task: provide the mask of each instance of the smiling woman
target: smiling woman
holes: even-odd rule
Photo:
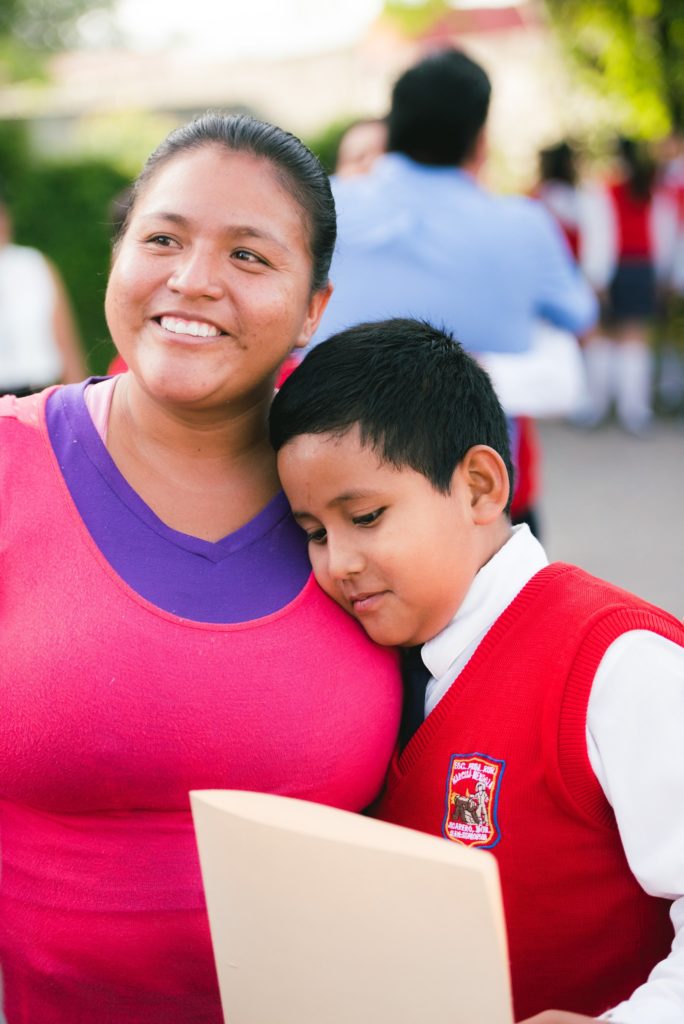
[[[252,444],[256,418],[271,399],[276,371],[293,348],[306,345],[328,299],[329,285],[312,290],[312,257],[302,209],[287,192],[274,166],[262,157],[213,144],[181,152],[159,164],[138,197],[117,247],[106,298],[107,319],[118,349],[132,371],[116,386],[111,411],[112,438],[109,453],[139,494],[167,524],[215,541],[242,525],[242,515],[254,516],[278,489],[273,475],[255,481],[251,459],[273,461],[263,431],[257,445]],[[167,424],[170,414],[175,420],[182,410],[204,427],[203,446],[216,434],[217,451],[233,459],[230,474],[217,462],[211,489],[203,487],[202,522],[198,521],[199,506],[181,507],[178,486],[191,483],[186,470],[167,487],[150,475],[146,455],[139,450],[147,434],[138,421],[149,414]],[[239,454],[247,445],[251,458],[237,465],[229,446],[218,439],[227,431],[237,438]],[[243,501],[235,503],[236,478],[243,487]]]
[[[397,731],[400,695],[394,656],[369,642],[358,625],[319,589],[310,575],[305,536],[293,520],[278,481],[265,426],[277,370],[293,349],[307,343],[329,298],[328,268],[335,237],[334,209],[327,179],[313,156],[293,136],[249,118],[213,114],[174,132],[151,158],[141,176],[114,252],[105,306],[112,337],[130,369],[120,376],[51,390],[30,399],[0,399],[0,823],[3,859],[0,898],[0,945],[6,1018],[12,1024],[81,1022],[219,1024],[221,1014],[188,801],[189,789],[238,788],[280,793],[360,811],[378,794]]]

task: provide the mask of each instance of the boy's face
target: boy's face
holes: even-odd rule
[[[361,445],[357,427],[342,436],[305,434],[293,438],[277,455],[281,481],[297,520],[309,536],[309,553],[316,578],[323,589],[360,621],[369,635],[379,644],[411,646],[432,638],[446,626],[456,612],[482,562],[472,509],[473,503],[465,474],[457,466],[449,495],[438,492],[423,475],[407,467],[399,469],[381,461],[372,449]]]

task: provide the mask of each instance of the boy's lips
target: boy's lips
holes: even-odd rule
[[[357,614],[361,614],[375,610],[386,596],[388,591],[383,590],[374,592],[360,592],[355,594],[349,595],[348,599],[350,602],[353,612]]]

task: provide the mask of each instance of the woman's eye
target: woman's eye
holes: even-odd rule
[[[325,528],[319,528],[318,530],[307,532],[307,540],[309,543],[320,544],[325,544],[327,534]]]
[[[166,248],[170,247],[175,244],[175,240],[169,236],[164,234],[156,234],[147,238],[147,241],[156,245]]]
[[[381,517],[385,510],[385,508],[381,508],[360,516],[355,516],[352,520],[354,525],[363,526],[368,526],[373,524]]]
[[[237,259],[242,262],[265,264],[265,261],[254,253],[248,250],[238,249],[233,252],[233,256]]]

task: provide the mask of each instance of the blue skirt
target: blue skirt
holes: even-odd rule
[[[657,308],[657,298],[655,272],[652,262],[646,259],[630,259],[619,263],[615,274],[609,286],[609,295],[608,316],[612,323],[635,319],[641,320],[653,318]]]

